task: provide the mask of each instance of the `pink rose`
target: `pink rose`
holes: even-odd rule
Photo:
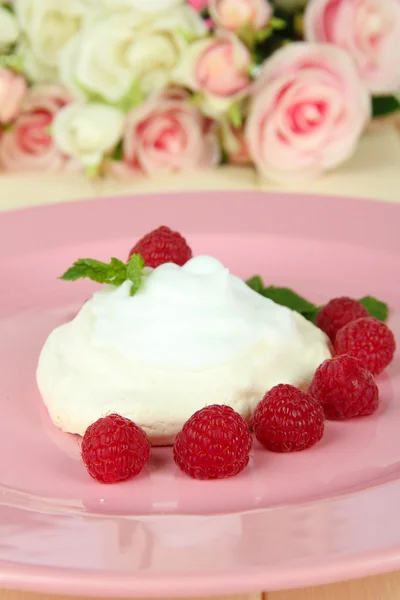
[[[188,4],[192,6],[196,11],[200,12],[205,9],[206,9],[208,4],[208,0],[187,0]]]
[[[61,169],[66,164],[66,159],[54,145],[50,130],[55,113],[71,100],[64,89],[57,85],[47,84],[36,84],[29,92],[22,107],[22,111],[10,129],[6,131],[0,141],[0,164],[6,171],[52,171]]]
[[[306,39],[310,41],[333,43],[345,49],[355,60],[360,76],[373,94],[389,94],[398,91],[400,87],[400,0],[309,0],[306,10],[304,23]]]
[[[4,68],[0,68],[0,124],[8,124],[16,117],[20,109],[26,93],[27,87],[25,79],[21,75],[17,74],[10,70]]]
[[[218,115],[226,111],[234,100],[242,98],[248,92],[250,85],[250,77],[249,72],[252,62],[250,52],[242,42],[230,31],[217,32],[215,36],[199,40],[190,45],[175,73],[176,80],[182,85],[201,94],[203,102],[203,109],[212,116]]]
[[[297,42],[282,48],[264,63],[256,83],[246,127],[246,137],[253,160],[261,173],[277,181],[305,178],[317,175],[326,169],[333,168],[351,156],[371,115],[371,101],[367,90],[360,80],[353,62],[346,52],[332,45]]]
[[[249,26],[256,31],[260,30],[267,26],[271,18],[273,12],[272,7],[267,0],[210,0],[209,5],[210,14],[214,22],[219,26],[235,32],[245,26]]]
[[[129,175],[136,171],[152,174],[163,171],[170,172],[183,170],[213,167],[219,163],[220,157],[219,147],[214,123],[203,115],[197,106],[188,100],[188,94],[181,90],[172,89],[152,97],[139,107],[133,110],[128,114],[123,142],[123,163],[114,162],[112,166],[113,172],[120,175]]]
[[[197,56],[195,61],[193,74],[195,79],[197,88],[214,96],[231,97],[243,91],[248,87],[250,81],[248,70],[251,64],[251,57],[246,47],[242,44],[233,36],[219,36],[221,37],[207,39]]]

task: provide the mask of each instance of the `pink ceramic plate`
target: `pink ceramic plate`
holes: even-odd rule
[[[170,449],[154,450],[148,469],[135,481],[108,487],[90,479],[80,461],[78,440],[52,427],[35,385],[35,368],[40,348],[51,329],[72,316],[95,286],[89,282],[67,284],[56,279],[77,257],[125,257],[135,239],[162,222],[183,231],[196,253],[214,254],[243,278],[260,272],[268,283],[288,285],[319,303],[341,294],[359,297],[371,293],[388,301],[391,309],[390,324],[400,341],[400,206],[347,199],[249,193],[209,193],[108,199],[8,213],[0,216],[0,489],[0,586],[59,593],[117,596],[211,595],[304,586],[400,568],[400,442],[400,363],[398,358],[379,381],[382,404],[376,416],[345,423],[328,422],[323,443],[298,455],[277,455],[263,451],[256,443],[251,464],[240,476],[226,481],[197,482],[186,477],[174,467]]]

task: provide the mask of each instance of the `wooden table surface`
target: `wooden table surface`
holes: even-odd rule
[[[90,182],[75,174],[23,176],[0,175],[0,211],[38,204],[46,204],[88,197],[135,193],[147,193],[159,190],[180,191],[214,189],[227,190],[231,189],[240,190],[256,189],[292,191],[325,194],[338,194],[394,202],[400,201],[400,134],[393,125],[374,128],[367,134],[355,156],[344,166],[317,181],[286,189],[259,181],[251,170],[227,167],[200,177],[184,175],[165,177],[161,180],[136,180],[128,184],[109,180],[105,182]],[[400,600],[400,572],[365,579],[297,590],[235,596],[240,600]],[[55,596],[14,591],[0,590],[0,600],[51,600]],[[232,600],[227,597],[220,597],[216,600]],[[194,598],[197,590],[192,591]]]

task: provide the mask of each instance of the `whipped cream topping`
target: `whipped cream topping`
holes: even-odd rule
[[[82,435],[90,424],[102,416],[115,412],[127,417],[143,427],[154,444],[171,443],[186,421],[196,410],[213,403],[230,405],[246,419],[251,419],[255,407],[269,388],[279,383],[302,385],[309,382],[320,363],[330,356],[327,339],[324,333],[298,314],[259,295],[212,257],[199,256],[182,267],[167,263],[147,272],[140,290],[131,298],[129,281],[119,287],[106,287],[97,292],[86,302],[73,320],[57,328],[51,333],[42,350],[37,371],[38,385],[53,422],[65,431]]]
[[[129,297],[129,281],[118,288],[106,288],[94,294],[90,307],[93,318],[92,343],[94,347],[114,350],[128,358],[140,360],[158,366],[197,370],[227,363],[244,354],[266,336],[272,346],[284,344],[299,335],[290,310],[281,307],[251,290],[242,280],[234,276],[214,257],[200,256],[192,259],[182,267],[169,263],[152,270],[144,279],[142,286],[134,297]]]

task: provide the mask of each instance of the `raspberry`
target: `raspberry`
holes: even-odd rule
[[[280,384],[270,390],[256,408],[254,416],[254,431],[257,439],[266,449],[276,452],[285,452],[300,451],[311,447],[322,438],[324,430],[324,413],[321,405],[309,395],[291,385]]]
[[[114,483],[132,478],[139,474],[148,460],[150,451],[150,443],[144,431],[134,423],[128,419],[116,414],[113,414],[98,420],[87,428],[82,441],[82,458],[90,475],[95,479],[104,483]]]
[[[222,405],[211,405],[196,412],[184,425],[182,430],[177,436],[173,450],[175,462],[183,472],[197,479],[221,479],[236,475],[246,467],[249,461],[249,454],[252,444],[252,437],[249,429],[243,418],[230,407]]]
[[[320,402],[328,419],[337,420],[370,415],[377,409],[379,402],[379,395],[378,388],[371,373],[364,368],[359,360],[347,355],[341,355],[325,361],[316,371],[308,392],[314,398]]]
[[[360,360],[365,368],[371,372],[375,376],[380,374],[391,362],[395,353],[396,345],[394,336],[390,329],[382,322],[372,317],[366,317],[351,322],[340,330],[336,337],[335,348],[336,354],[347,354]]]
[[[332,300],[319,311],[316,322],[317,326],[325,332],[331,340],[333,342],[335,342],[336,335],[339,330],[350,322],[356,319],[369,316],[367,309],[357,301],[348,297],[340,297]]]
[[[129,257],[133,254],[140,254],[144,260],[146,266],[155,268],[164,263],[171,262],[183,267],[186,262],[192,258],[192,251],[185,240],[180,233],[172,231],[169,227],[162,226],[147,234],[136,243],[129,253]]]

